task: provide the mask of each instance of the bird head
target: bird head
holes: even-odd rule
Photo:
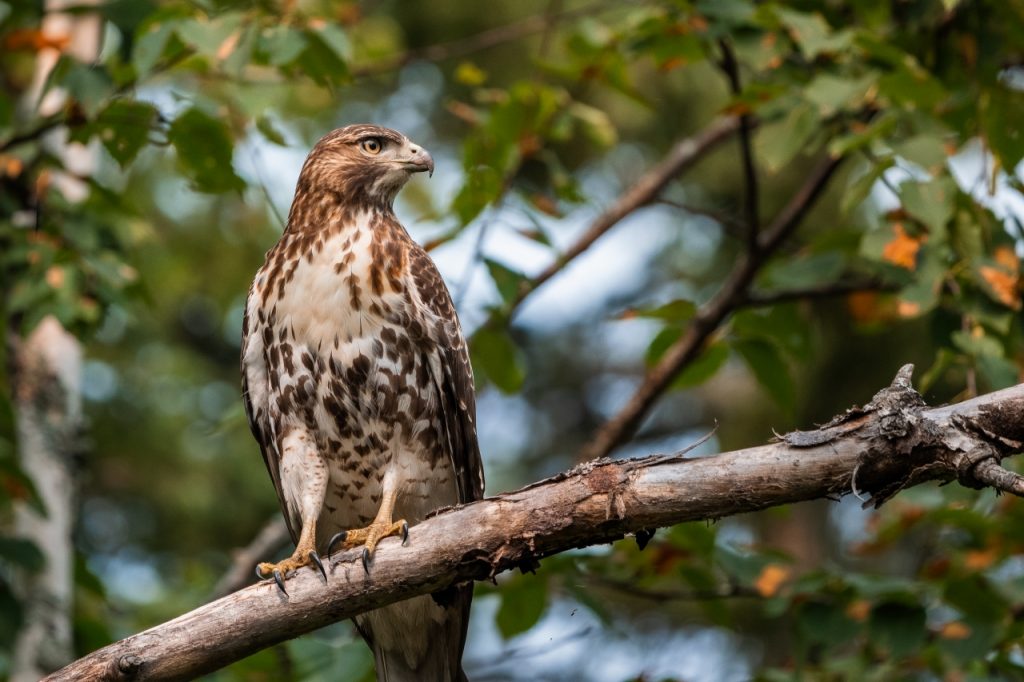
[[[395,196],[414,173],[426,171],[432,174],[434,165],[431,155],[421,146],[416,144],[400,133],[391,129],[369,124],[356,124],[335,130],[322,138],[310,152],[299,178],[299,187],[311,192],[324,191],[338,192],[347,201],[390,206]]]

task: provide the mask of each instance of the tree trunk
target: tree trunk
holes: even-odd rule
[[[10,679],[14,682],[32,682],[65,664],[73,658],[71,619],[73,578],[72,534],[74,490],[71,461],[81,425],[81,349],[77,340],[52,317],[46,317],[25,340],[12,339],[13,380],[20,465],[36,486],[46,511],[45,517],[24,503],[15,505],[14,534],[32,540],[42,552],[46,562],[42,571],[31,575],[22,573],[18,576],[17,588],[25,610],[25,623],[14,645]]]

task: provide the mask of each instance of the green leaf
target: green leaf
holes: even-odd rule
[[[1024,156],[1024,133],[1020,124],[1021,113],[1024,109],[1024,92],[1006,87],[996,87],[982,94],[981,103],[981,125],[988,145],[998,158],[1003,169],[1012,174],[1018,164]]]
[[[546,605],[547,591],[546,581],[537,575],[517,575],[500,587],[501,605],[496,615],[496,622],[503,637],[507,639],[530,629],[538,622],[544,611]]]
[[[696,312],[696,305],[691,301],[683,299],[678,299],[653,308],[645,309],[639,309],[631,312],[639,317],[659,319],[679,325],[683,325],[691,319]]]
[[[744,359],[759,382],[783,409],[790,412],[794,409],[796,400],[796,389],[788,368],[776,345],[760,339],[744,339],[733,343],[736,349]]]
[[[335,85],[347,82],[351,78],[347,62],[347,55],[350,49],[344,31],[332,24],[326,24],[318,29],[309,29],[305,30],[306,47],[295,61],[307,76],[320,85]]]
[[[78,102],[87,117],[91,119],[95,118],[101,107],[113,91],[113,82],[105,67],[97,65],[92,66],[73,61],[60,83],[74,100]]]
[[[954,181],[947,176],[926,182],[907,181],[901,184],[899,190],[901,202],[905,210],[929,228],[931,242],[944,241],[947,233],[946,226],[953,214],[957,189]]]
[[[908,111],[921,110],[927,112],[935,111],[949,96],[942,84],[907,54],[898,68],[880,77],[878,83],[880,92],[893,102]]]
[[[513,270],[502,264],[486,257],[484,261],[501,297],[503,302],[507,305],[514,301],[521,289],[521,287],[526,278],[523,273]]]
[[[937,174],[941,172],[947,159],[947,152],[941,136],[933,133],[915,136],[894,146],[894,151],[901,157],[916,164],[930,173]]]
[[[823,117],[829,117],[841,110],[855,108],[863,104],[865,96],[878,78],[874,73],[858,78],[845,78],[826,73],[822,73],[815,78],[804,89],[804,96],[808,101],[817,106],[819,115]]]
[[[150,130],[158,115],[157,109],[148,103],[126,99],[119,99],[112,102],[100,113],[94,126],[96,132],[105,148],[118,163],[123,168],[133,161],[141,150],[148,143]]]
[[[136,38],[132,55],[132,62],[138,78],[141,79],[148,75],[162,58],[175,35],[177,21],[166,21],[159,24],[147,26],[141,36]]]
[[[180,114],[170,126],[168,138],[176,150],[180,166],[200,192],[219,193],[233,190],[241,192],[246,183],[235,173],[232,164],[233,141],[226,125],[197,108],[191,108]]]
[[[486,326],[479,329],[472,337],[470,347],[474,368],[478,370],[501,390],[506,393],[514,393],[520,389],[524,380],[524,375],[518,356],[518,350],[505,329],[492,326]]]
[[[46,563],[43,555],[36,545],[30,539],[0,536],[0,560],[16,565],[30,572],[37,572],[43,569]]]
[[[573,102],[569,108],[569,112],[580,124],[587,137],[600,146],[607,147],[614,146],[618,139],[617,131],[608,114],[601,110],[579,102]]]
[[[842,605],[817,601],[811,601],[799,605],[797,612],[797,621],[801,634],[805,640],[814,643],[822,643],[828,645],[836,645],[846,643],[858,633],[860,625],[847,616]]]
[[[23,611],[21,605],[14,596],[6,582],[0,577],[0,646],[9,651],[15,639],[23,624]]]
[[[675,389],[688,388],[702,384],[709,379],[726,363],[730,354],[728,346],[725,342],[716,342],[707,347],[691,362],[680,372],[672,382],[670,388]]]
[[[770,172],[775,173],[791,161],[797,154],[803,150],[818,128],[819,118],[814,108],[810,104],[801,103],[791,109],[784,119],[764,125],[758,132],[755,143],[759,157]]]
[[[281,66],[292,63],[302,54],[308,44],[305,34],[300,30],[288,25],[270,27],[260,37],[258,50],[266,56],[268,63],[274,66]]]
[[[926,634],[924,609],[917,605],[889,601],[875,606],[871,612],[868,625],[869,636],[873,642],[887,650],[892,657],[897,658],[910,654],[923,644]]]
[[[265,115],[257,117],[256,124],[257,128],[262,135],[269,141],[280,146],[287,146],[287,143],[283,135],[275,126],[271,118]]]
[[[831,27],[819,12],[808,13],[782,8],[775,8],[775,14],[787,28],[791,37],[801,50],[808,58],[813,59],[820,54],[840,51],[852,44],[854,34],[849,31],[833,32]]]
[[[765,273],[765,279],[774,287],[782,289],[802,289],[837,281],[840,277],[845,267],[847,258],[846,254],[836,251],[829,251],[821,253],[799,256],[775,262]]]
[[[848,185],[843,194],[840,204],[840,210],[844,215],[848,215],[868,198],[873,187],[886,171],[894,165],[894,159],[886,158],[873,165],[868,171],[858,176]]]

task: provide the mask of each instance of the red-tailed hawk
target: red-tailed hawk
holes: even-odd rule
[[[277,564],[261,563],[256,573],[275,579],[282,590],[288,573],[309,564],[324,572],[320,555],[338,541],[349,547],[362,546],[365,568],[378,541],[392,534],[407,539],[408,529],[436,508],[480,499],[485,485],[476,435],[474,383],[466,345],[447,287],[426,252],[411,239],[392,211],[393,199],[414,172],[433,171],[432,156],[398,132],[371,125],[353,125],[334,131],[317,142],[302,168],[284,235],[268,253],[250,288],[246,307],[241,358],[245,406],[296,547],[291,557]],[[460,586],[452,599],[436,600],[426,595],[357,616],[356,626],[374,651],[378,680],[432,682],[466,679],[460,665],[473,586]]]

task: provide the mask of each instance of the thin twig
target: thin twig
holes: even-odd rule
[[[1024,477],[1003,467],[993,459],[986,459],[975,465],[971,471],[971,475],[976,481],[992,487],[1000,491],[1009,493],[1019,497],[1024,497]]]
[[[753,121],[751,115],[745,111],[740,117],[740,126],[739,137],[745,181],[745,195],[744,202],[747,225],[748,247],[751,251],[758,248],[758,237],[760,229],[759,214],[759,192],[756,168],[752,148],[752,139]],[[738,63],[727,39],[723,38],[718,41],[722,52],[722,59],[720,65],[729,82],[731,91],[734,96],[739,96],[742,91]]]
[[[740,238],[744,235],[746,226],[739,220],[720,211],[670,199],[658,198],[657,203],[672,207],[693,215],[707,218],[719,224],[727,235],[736,238]]]
[[[705,342],[718,328],[726,318],[748,298],[748,289],[754,278],[768,258],[789,236],[796,228],[817,197],[821,194],[841,162],[841,158],[827,156],[819,161],[806,180],[764,233],[760,235],[757,249],[744,255],[714,297],[701,307],[691,321],[686,331],[662,356],[658,363],[649,370],[644,380],[621,411],[602,426],[593,439],[582,448],[578,455],[578,461],[585,461],[606,456],[635,433],[642,419],[678,373],[699,354]]]

